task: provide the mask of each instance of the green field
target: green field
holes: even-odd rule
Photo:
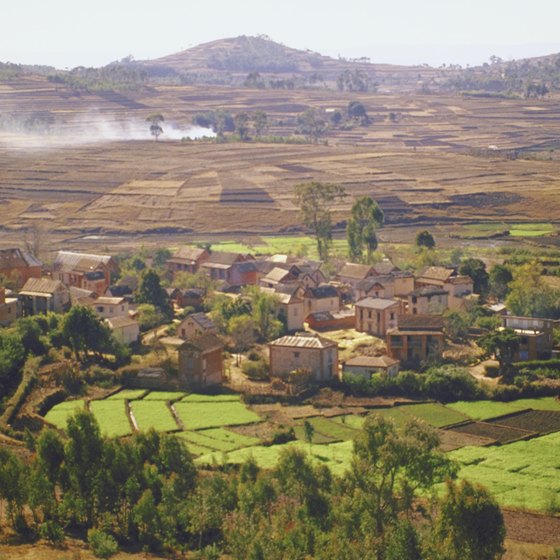
[[[122,390],[110,396],[107,400],[134,400],[143,398],[147,392],[145,389],[122,389]]]
[[[514,237],[537,237],[551,234],[554,230],[553,226],[548,223],[529,223],[525,224],[511,224],[510,231],[510,235]]]
[[[183,403],[184,402],[202,402],[206,403],[231,402],[240,402],[240,395],[234,394],[208,395],[201,394],[197,394],[193,393],[188,395],[181,399]]]
[[[130,403],[131,411],[137,423],[139,430],[146,431],[152,428],[158,431],[164,432],[169,431],[175,431],[179,429],[175,420],[170,410],[167,405],[166,401],[162,400],[143,400]]]
[[[168,391],[152,391],[145,396],[143,400],[148,401],[176,401],[181,399],[186,396],[186,392]]]
[[[364,423],[366,419],[366,416],[362,416],[350,414],[338,416],[331,418],[332,421],[340,423],[354,429],[358,430],[362,428]]]
[[[461,464],[460,477],[474,481],[484,485],[491,491],[502,506],[512,507],[542,511],[546,511],[554,506],[560,506],[560,451],[560,432],[526,441],[522,441],[496,447],[468,447],[451,452],[450,456]]]
[[[464,233],[459,233],[459,237],[474,238],[486,237],[503,232],[508,232],[511,237],[539,237],[553,233],[556,230],[552,224],[544,222],[534,222],[532,223],[486,223],[468,224],[463,226]]]
[[[510,402],[486,401],[459,401],[455,403],[448,404],[447,407],[451,408],[475,420],[486,420],[490,418],[512,413],[520,410],[527,409],[560,411],[560,401],[552,397],[546,397],[534,399],[520,399]]]
[[[185,440],[191,449],[192,444],[206,449],[205,453],[212,451],[231,451],[245,447],[258,445],[261,442],[256,438],[246,436],[232,432],[223,428],[216,428],[197,431],[186,431],[179,434],[181,438]]]
[[[101,433],[111,437],[119,437],[132,434],[132,429],[126,411],[124,400],[117,401],[103,400],[95,400],[90,402],[90,408],[96,419],[99,425]]]
[[[351,428],[351,427],[340,422],[336,422],[321,416],[313,417],[307,419],[317,433],[327,437],[334,441],[342,441],[351,440],[358,434],[358,430]]]
[[[66,429],[67,419],[78,410],[82,410],[85,405],[85,400],[70,400],[72,401],[67,401],[57,404],[50,409],[45,416],[45,420],[60,429]]]
[[[175,409],[179,417],[187,430],[197,430],[205,428],[209,428],[247,424],[261,421],[261,419],[256,413],[246,408],[241,402],[185,402],[184,400],[174,404]]]
[[[459,411],[447,407],[438,403],[421,403],[423,404],[405,405],[398,408],[408,414],[422,420],[435,427],[442,427],[468,420],[469,418]]]

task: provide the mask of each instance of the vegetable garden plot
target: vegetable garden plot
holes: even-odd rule
[[[187,393],[183,392],[169,391],[152,391],[146,395],[143,400],[146,401],[176,401],[181,399],[185,397]]]
[[[405,405],[398,408],[410,415],[425,421],[432,426],[439,428],[457,423],[468,420],[468,417],[462,413],[447,407],[439,403],[421,403],[423,404]]]
[[[527,430],[483,422],[471,422],[450,428],[450,431],[461,433],[465,433],[486,438],[493,439],[502,444],[511,442],[528,437],[532,435],[538,435],[534,432],[531,432]]]
[[[247,408],[241,402],[185,402],[184,400],[173,404],[178,416],[187,430],[197,430],[205,428],[209,428],[247,424],[260,422],[261,418],[255,413]]]
[[[240,402],[240,395],[234,395],[236,394],[228,395],[227,394],[221,395],[211,395],[197,394],[193,393],[186,396],[182,399],[182,402],[200,402],[207,403],[230,402]]]
[[[111,437],[119,437],[132,434],[132,430],[127,413],[124,400],[117,400],[113,401],[107,400],[96,400],[90,402],[90,408],[96,419],[99,425],[101,433]]]
[[[134,400],[143,398],[147,392],[145,389],[122,389],[122,390],[108,397],[106,400]]]
[[[78,410],[84,410],[85,406],[85,400],[72,400],[70,401],[65,401],[55,405],[48,411],[44,418],[48,422],[56,426],[57,428],[65,430],[67,425],[67,419]]]
[[[492,419],[487,421],[490,424],[495,424],[517,428],[533,432],[537,432],[543,435],[554,432],[560,431],[560,412],[543,410],[527,410],[504,417]]]
[[[560,401],[552,397],[543,397],[545,398],[521,399],[509,402],[501,402],[484,400],[482,401],[460,401],[446,405],[446,406],[464,414],[476,420],[484,420],[497,417],[517,411],[526,409],[543,410],[553,410],[560,411]]]
[[[131,414],[133,415],[139,430],[146,431],[152,428],[159,432],[174,431],[178,430],[179,428],[166,402],[161,400],[155,400],[147,401],[143,400],[130,403]]]

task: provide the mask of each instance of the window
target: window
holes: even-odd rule
[[[368,312],[368,318],[371,319],[372,317],[372,312],[370,309]]]
[[[417,298],[416,296],[412,296],[412,303],[415,304],[417,303]]]
[[[293,353],[294,357],[295,358],[299,358],[300,356],[300,352],[298,351]]]
[[[293,309],[293,315],[296,316],[298,315],[298,309],[297,307]]]
[[[377,322],[379,323],[381,320],[381,313],[379,312],[377,312]]]
[[[395,316],[394,312],[391,312],[390,315],[390,320],[394,320]]]

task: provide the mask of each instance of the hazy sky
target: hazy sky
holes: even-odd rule
[[[495,54],[506,59],[560,52],[560,0],[345,0],[87,0],[2,0],[1,23],[0,61],[54,65],[60,68],[79,66],[100,66],[129,55],[139,59],[155,58],[223,37],[264,34],[288,46],[311,49],[330,56],[370,57],[372,61],[415,64],[426,63],[437,65],[444,63],[479,64]]]

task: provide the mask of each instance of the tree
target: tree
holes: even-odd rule
[[[275,312],[276,312],[277,301],[275,296],[262,292],[257,289],[252,292],[252,299],[251,303],[252,313],[252,319],[259,338],[263,341],[267,342],[280,336],[284,328],[284,326],[280,320],[276,318]]]
[[[246,112],[242,112],[235,115],[234,119],[235,127],[235,131],[239,137],[240,141],[247,141],[249,137],[249,116]]]
[[[154,270],[150,269],[143,274],[135,299],[137,303],[141,303],[152,304],[168,318],[171,318],[173,313],[166,291],[162,288],[159,275]]]
[[[490,282],[490,294],[500,300],[503,300],[509,292],[509,285],[513,278],[511,271],[507,266],[499,264],[495,264],[490,270],[489,278]]]
[[[395,525],[402,514],[408,515],[412,513],[414,506],[414,499],[417,492],[429,489],[436,483],[455,474],[455,468],[450,460],[438,449],[439,441],[437,434],[433,429],[420,422],[412,421],[404,429],[397,429],[392,421],[377,415],[367,418],[363,428],[354,441],[354,453],[344,492],[346,506],[352,510],[351,518],[360,520],[356,538],[374,535],[384,541],[387,528]]]
[[[473,281],[473,289],[475,293],[484,294],[488,291],[488,284],[489,276],[486,270],[486,265],[482,260],[475,258],[468,258],[462,262],[459,268],[459,273],[470,277]]]
[[[375,200],[368,196],[364,196],[355,200],[351,210],[351,217],[348,221],[347,226],[347,235],[350,257],[352,261],[360,261],[364,260],[364,246],[366,252],[365,261],[369,263],[373,253],[377,247],[376,229],[382,225],[384,221],[384,213],[378,205]]]
[[[418,233],[416,237],[416,246],[420,248],[423,247],[430,249],[434,248],[436,244],[434,238],[431,233],[425,230]]]
[[[311,443],[312,445],[315,430],[312,424],[307,420],[305,420],[303,426],[305,439],[309,445],[309,449],[311,450]]]
[[[260,138],[266,130],[268,126],[268,119],[267,114],[263,111],[256,111],[252,116],[253,124],[255,132],[256,137]]]
[[[316,238],[319,258],[323,260],[328,260],[329,250],[332,238],[331,223],[331,206],[338,200],[346,195],[344,188],[338,185],[315,182],[298,184],[294,189],[294,204],[300,208],[300,214],[305,225],[311,229]]]
[[[150,128],[149,126],[150,133],[155,139],[157,143],[159,136],[163,133],[163,129],[161,124],[165,119],[161,113],[152,113],[146,118],[146,122],[150,123]]]
[[[96,354],[100,357],[105,352],[111,352],[114,346],[114,341],[110,329],[95,313],[91,308],[83,306],[74,306],[70,310],[64,317],[62,327],[62,337],[67,340],[74,352],[77,361],[84,361],[90,351]]]
[[[248,350],[255,341],[255,326],[252,318],[247,315],[233,316],[228,322],[227,330],[234,344],[234,349],[237,355],[237,365],[239,365],[239,354]]]
[[[328,120],[323,110],[311,108],[297,116],[297,132],[306,136],[309,141],[316,144],[325,136],[328,130]]]
[[[436,549],[446,558],[461,560],[496,560],[502,557],[504,550],[505,526],[502,513],[494,498],[481,486],[463,480],[458,486],[451,481],[447,483],[447,493],[442,502],[439,516],[436,523],[435,536],[437,540]]]
[[[506,328],[501,330],[497,330],[484,335],[478,339],[477,344],[489,354],[494,355],[499,363],[499,370],[502,377],[502,382],[507,383],[512,383],[514,371],[513,365],[514,357],[520,345],[520,339],[513,329]]]
[[[545,283],[542,277],[542,266],[536,262],[532,262],[521,265],[514,270],[514,279],[509,284],[510,292],[506,299],[507,308],[515,315],[547,318],[551,318],[555,319],[560,318],[560,290],[551,287]]]

